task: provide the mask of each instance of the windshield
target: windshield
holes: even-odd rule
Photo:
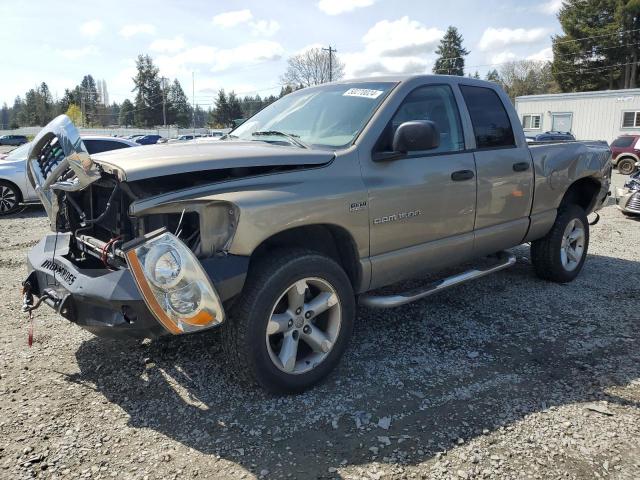
[[[286,137],[298,138],[302,144],[333,148],[348,146],[364,127],[371,116],[395,84],[390,82],[361,82],[329,85],[303,90],[289,94],[262,110],[229,134],[229,138],[238,138],[244,140],[296,143]]]
[[[29,142],[11,151],[6,158],[8,160],[22,160],[22,159],[26,160],[31,143]]]

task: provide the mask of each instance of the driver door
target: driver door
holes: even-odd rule
[[[471,257],[476,203],[476,171],[473,153],[466,152],[463,131],[456,99],[450,85],[425,85],[408,94],[383,132],[371,157],[363,161],[363,178],[369,194],[370,230],[370,250],[372,269],[372,288],[390,284],[400,280],[459,263]],[[377,152],[390,151],[394,134],[399,125],[410,120],[428,120],[434,122],[440,134],[439,147],[427,151],[411,152],[399,159],[387,161],[374,161]]]

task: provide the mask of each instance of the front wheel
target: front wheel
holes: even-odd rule
[[[341,267],[331,259],[318,253],[301,250],[275,252],[251,269],[247,283],[240,298],[224,328],[223,346],[231,358],[233,367],[238,375],[271,391],[280,393],[299,392],[319,382],[335,368],[346,348],[352,332],[355,313],[355,299],[349,279]]]
[[[587,255],[589,240],[589,225],[584,211],[579,205],[569,204],[560,208],[555,222],[548,234],[541,239],[532,242],[531,249],[531,259],[537,275],[541,278],[559,283],[569,282],[576,278],[583,266]]]

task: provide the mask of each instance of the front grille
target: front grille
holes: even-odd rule
[[[639,210],[640,212],[640,192],[639,192],[632,195],[627,204],[627,208],[630,209],[635,210]]]
[[[53,137],[41,150],[37,158],[37,162],[42,176],[46,179],[51,172],[63,161],[65,157],[64,152],[59,143],[57,137]]]

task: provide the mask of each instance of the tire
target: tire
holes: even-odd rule
[[[557,217],[550,231],[541,239],[532,242],[531,249],[531,258],[537,277],[558,283],[566,283],[575,279],[582,269],[587,255],[589,240],[589,226],[585,212],[579,205],[569,204],[560,207]],[[581,230],[583,235],[579,236]],[[568,243],[568,247],[564,246]]]
[[[617,168],[620,174],[625,175],[631,175],[635,170],[635,160],[630,158],[624,158],[620,159],[617,165]]]
[[[21,200],[21,194],[15,185],[8,182],[0,181],[0,216],[4,216],[9,215],[17,211],[20,206]]]
[[[301,392],[318,383],[336,367],[347,346],[352,333],[355,314],[355,298],[350,281],[343,269],[332,259],[312,251],[296,249],[275,251],[250,269],[247,282],[222,331],[222,342],[234,375],[249,383],[257,384],[274,393],[288,393]],[[313,312],[314,309],[327,308],[320,313]],[[304,301],[304,307],[296,308]]]

